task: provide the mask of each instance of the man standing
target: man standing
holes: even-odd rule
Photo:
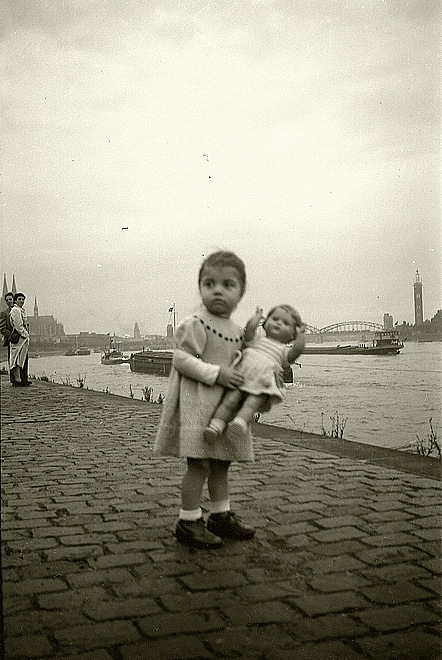
[[[9,365],[10,351],[10,345],[9,338],[13,330],[10,318],[10,312],[14,304],[13,299],[14,295],[11,291],[5,294],[4,299],[9,308],[0,312],[0,332],[3,336],[3,346],[7,346],[8,352],[8,363]],[[10,373],[10,379],[12,383],[12,379],[13,380]]]

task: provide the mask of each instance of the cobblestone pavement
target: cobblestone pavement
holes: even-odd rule
[[[184,468],[182,461],[153,457],[150,450],[162,407],[137,401],[38,381],[30,388],[11,388],[2,376],[2,547],[3,605],[7,660],[30,658],[101,660],[181,660],[214,658],[260,660],[428,660],[440,658],[440,482],[362,460],[305,448],[277,437],[256,437],[256,462],[232,466],[232,503],[243,520],[258,527],[254,541],[226,544],[218,551],[191,551],[177,544],[172,533],[179,504],[179,487]]]

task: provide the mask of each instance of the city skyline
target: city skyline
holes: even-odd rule
[[[141,336],[155,335],[168,336],[167,330],[170,324],[171,309],[176,310],[175,303],[173,303],[173,307],[168,307],[169,320],[165,322],[163,331],[155,332],[146,328],[146,323],[142,320],[135,319],[134,321],[126,320],[124,327],[121,328],[121,332],[111,331],[99,331],[93,328],[82,328],[71,332],[67,330],[65,334],[74,335],[83,332],[88,332],[107,335],[115,333],[120,336],[135,336],[135,332],[134,328],[137,328]],[[425,290],[424,292],[423,281],[420,271],[416,270],[412,282],[412,303],[413,307],[411,315],[414,316],[414,321],[407,321],[407,319],[399,319],[393,313],[391,316],[395,325],[406,322],[412,325],[416,324],[416,283],[419,282],[420,288],[420,297],[418,307],[418,315],[423,314],[424,312]],[[358,321],[385,324],[385,317],[390,316],[390,312],[386,311],[382,314],[382,319],[362,319],[350,318],[331,321],[321,327],[304,319],[306,323],[314,328],[321,329],[335,324]],[[11,285],[8,289],[8,282],[6,273],[3,274],[2,307],[5,307],[4,298],[5,293],[10,292],[14,289],[17,291],[17,287],[15,274],[12,275]],[[34,315],[36,306],[38,310],[38,299],[36,293],[33,297],[34,302],[32,306]],[[426,317],[423,315],[421,320],[431,320],[440,308],[440,307],[431,314]],[[130,328],[134,329],[132,333],[124,331]],[[63,327],[65,325],[62,320],[59,324]],[[26,311],[29,317],[30,311]]]
[[[242,325],[258,306],[268,309],[281,302],[294,305],[306,321],[320,327],[349,317],[381,321],[384,311],[412,323],[413,311],[409,282],[418,267],[425,280],[425,314],[430,317],[441,305],[440,142],[440,9],[429,0],[350,2],[343,0],[290,3],[285,0],[248,0],[239,4],[212,0],[165,0],[89,3],[79,0],[54,3],[20,0],[3,4],[2,78],[5,103],[2,116],[2,245],[0,263],[2,272],[15,273],[29,298],[37,294],[41,308],[62,320],[68,333],[95,326],[98,332],[120,332],[137,320],[156,333],[163,333],[168,309],[175,301],[180,319],[198,306],[198,272],[203,258],[216,249],[233,250],[245,261],[249,286],[233,317]]]

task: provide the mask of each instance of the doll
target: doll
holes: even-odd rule
[[[257,308],[254,316],[248,321],[245,331],[245,345],[237,367],[244,379],[237,389],[228,389],[204,432],[204,438],[208,441],[213,441],[220,437],[228,425],[227,435],[229,439],[239,439],[245,436],[249,425],[256,413],[269,410],[274,403],[281,401],[284,397],[281,381],[281,372],[288,367],[303,352],[305,327],[298,312],[291,306],[283,304],[272,308],[265,319],[262,314],[262,309]]]

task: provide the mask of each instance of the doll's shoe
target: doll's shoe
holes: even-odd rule
[[[251,539],[255,534],[255,529],[244,525],[236,514],[231,511],[220,513],[210,515],[207,524],[207,529],[211,532],[223,539],[237,540],[238,541]]]
[[[211,443],[215,442],[220,439],[221,435],[219,431],[209,426],[205,428],[203,432],[204,438],[207,442]]]
[[[228,424],[227,436],[228,440],[237,442],[245,439],[247,432],[247,425],[238,420],[234,419],[233,421]]]
[[[195,521],[179,520],[176,529],[175,534],[178,541],[183,544],[193,548],[210,549],[218,548],[222,546],[223,542],[221,538],[217,536],[206,528],[203,518],[201,518]]]

